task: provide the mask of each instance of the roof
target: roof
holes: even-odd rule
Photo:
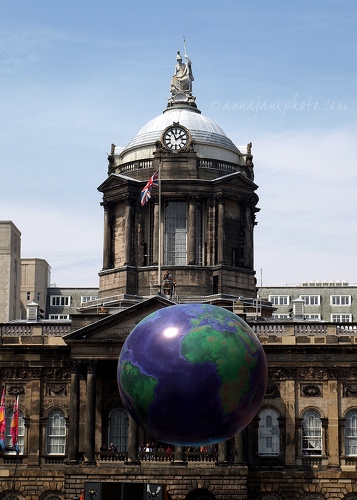
[[[168,109],[162,114],[151,120],[145,125],[141,129],[136,136],[124,149],[121,153],[121,155],[134,148],[151,145],[160,139],[163,131],[175,122],[187,128],[190,132],[193,139],[196,143],[215,145],[227,148],[239,154],[239,150],[218,125],[210,119],[203,115],[198,111],[188,107],[182,108],[172,108]]]

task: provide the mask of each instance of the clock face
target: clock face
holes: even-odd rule
[[[187,147],[188,143],[188,134],[185,129],[177,126],[173,126],[168,129],[164,134],[163,138],[164,146],[172,151],[178,151],[182,150]]]

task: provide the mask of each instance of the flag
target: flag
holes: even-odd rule
[[[151,191],[153,187],[157,187],[158,186],[159,178],[159,171],[157,170],[151,177],[141,192],[141,205],[144,206],[147,204],[151,197]]]
[[[15,450],[18,451],[18,435],[19,415],[18,416],[19,410],[18,408],[19,404],[19,396],[17,396],[14,403],[13,408],[13,414],[11,422],[11,428],[12,444]]]
[[[0,406],[0,452],[5,450],[5,432],[6,427],[5,406],[5,390],[3,386],[2,390]]]

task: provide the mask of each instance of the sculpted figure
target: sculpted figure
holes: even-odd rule
[[[176,60],[177,58],[177,63],[174,74],[171,81],[170,90],[171,95],[174,96],[179,93],[189,94],[190,96],[192,89],[192,81],[195,81],[192,73],[191,62],[186,53],[185,55],[186,63],[182,63],[182,56],[178,50]]]

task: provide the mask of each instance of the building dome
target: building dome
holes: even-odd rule
[[[131,161],[140,158],[151,157],[156,148],[155,143],[161,139],[162,134],[165,129],[174,123],[178,123],[188,129],[195,144],[195,150],[199,156],[206,158],[219,159],[224,159],[231,162],[240,163],[239,159],[241,155],[240,151],[217,124],[207,117],[203,115],[197,110],[189,106],[185,107],[179,107],[167,108],[162,114],[154,118],[144,125],[138,133],[122,151],[117,151],[124,162]]]

